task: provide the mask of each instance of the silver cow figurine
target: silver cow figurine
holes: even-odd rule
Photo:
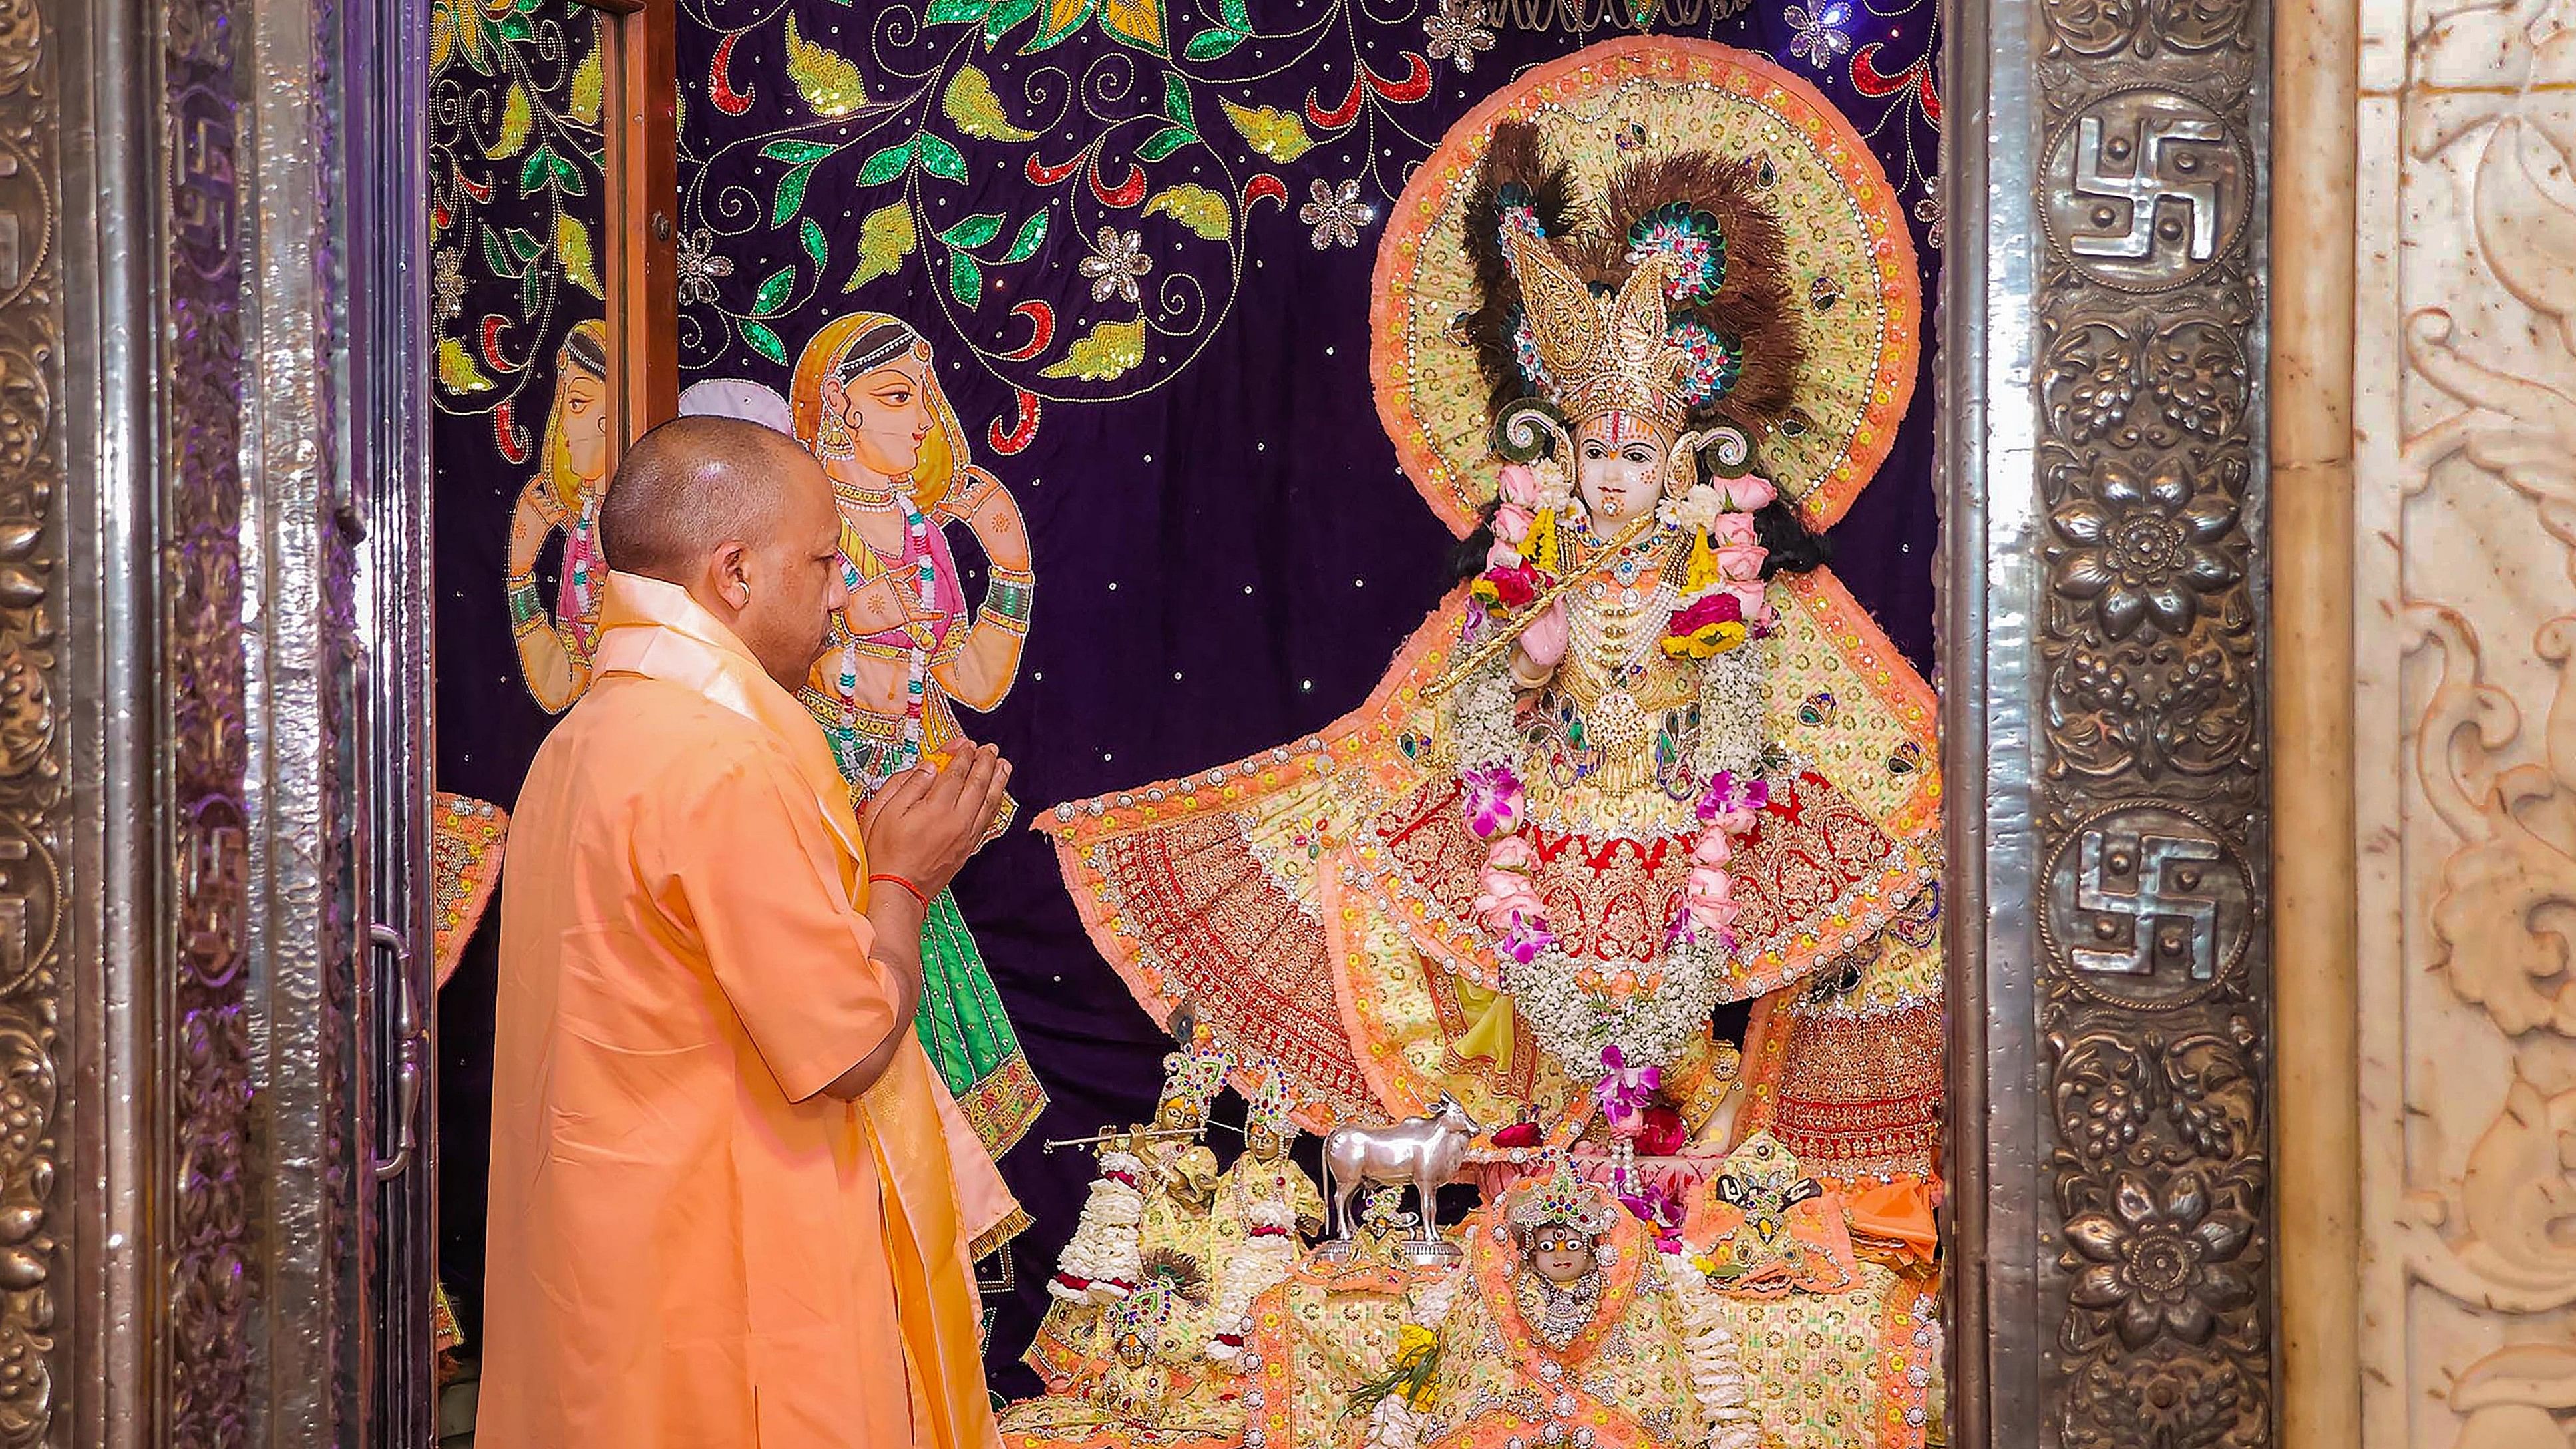
[[[1324,1155],[1332,1201],[1336,1243],[1352,1243],[1355,1229],[1350,1203],[1364,1183],[1410,1185],[1416,1190],[1420,1220],[1418,1242],[1440,1244],[1436,1220],[1436,1190],[1459,1175],[1478,1125],[1455,1099],[1444,1092],[1432,1106],[1429,1114],[1382,1127],[1343,1126],[1326,1136]]]

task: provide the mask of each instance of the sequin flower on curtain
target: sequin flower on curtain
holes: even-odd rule
[[[1803,5],[1792,5],[1783,13],[1786,21],[1798,29],[1790,43],[1790,52],[1820,70],[1830,68],[1839,56],[1851,50],[1853,41],[1841,28],[1852,18],[1850,5],[1836,1],[1811,12]]]
[[[1300,221],[1313,228],[1311,242],[1316,250],[1325,250],[1334,244],[1349,247],[1358,245],[1360,228],[1375,222],[1376,209],[1360,200],[1360,184],[1356,179],[1343,181],[1337,185],[1318,178],[1310,186],[1311,200],[1300,209]]]
[[[1144,255],[1141,233],[1132,230],[1121,233],[1114,228],[1103,225],[1096,234],[1093,255],[1082,260],[1079,265],[1080,274],[1091,280],[1091,297],[1096,302],[1104,302],[1115,296],[1127,303],[1138,304],[1141,295],[1138,279],[1152,272],[1153,262]]]
[[[1437,10],[1426,17],[1424,24],[1429,58],[1433,61],[1452,60],[1461,73],[1473,72],[1476,52],[1491,49],[1496,37],[1484,26],[1488,17],[1484,0],[1443,0]]]
[[[720,299],[716,280],[732,275],[734,268],[732,259],[713,253],[714,239],[710,228],[698,228],[684,238],[676,251],[678,296],[683,303],[714,304]]]
[[[438,315],[441,321],[453,320],[463,314],[467,285],[461,255],[453,249],[441,249],[433,260],[433,288],[438,306]]]

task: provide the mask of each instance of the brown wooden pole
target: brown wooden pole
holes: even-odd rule
[[[578,0],[603,13],[605,107],[604,172],[607,179],[603,223],[608,337],[616,379],[618,425],[611,441],[620,445],[677,413],[677,92],[676,27],[671,0]]]

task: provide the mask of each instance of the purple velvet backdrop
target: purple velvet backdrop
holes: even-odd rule
[[[1024,57],[1050,18],[940,0],[929,11],[807,0],[698,0],[682,25],[684,380],[745,376],[784,390],[796,351],[827,319],[858,307],[895,313],[923,328],[979,461],[1016,491],[1033,533],[1038,588],[1025,664],[1010,698],[966,727],[1010,755],[1026,810],[1203,768],[1300,736],[1357,704],[1435,597],[1449,536],[1399,473],[1366,379],[1368,286],[1381,221],[1406,175],[1457,116],[1523,66],[1579,47],[1578,37],[1493,26],[1466,73],[1431,44],[1443,12],[1416,0],[1208,0],[1203,13],[1134,0],[1075,15],[1060,44]],[[1148,1113],[1166,1041],[1088,944],[1044,842],[1017,829],[970,864],[956,891],[1053,1107],[1003,1169],[1038,1221],[1017,1247],[1019,1285],[993,1330],[997,1386],[1027,1390],[1016,1356],[1044,1305],[1043,1278],[1074,1219],[1092,1166],[1084,1153],[1042,1154],[1039,1139],[1083,1134]],[[507,802],[548,722],[517,686],[496,556],[523,475],[463,429],[440,434],[440,785]],[[1668,7],[1656,26],[1760,50],[1815,82],[1870,136],[1915,223],[1928,292],[1940,252],[1933,189],[1937,0],[1772,6],[1724,20]],[[1918,666],[1929,668],[1932,605],[1929,386],[1925,381],[1882,476],[1834,531],[1839,571]],[[479,1262],[479,1133],[475,1049],[488,1035],[488,941],[445,1001],[451,1276],[470,1282]],[[1144,238],[1140,300],[1095,304],[1080,264],[1108,223]],[[1146,319],[1143,357],[1119,377],[1085,382],[1058,365],[1096,325]],[[1343,247],[1298,217],[1316,182],[1355,181],[1377,217]],[[1291,115],[1313,147],[1253,146],[1223,103]],[[1224,201],[1221,238],[1146,199],[1178,185],[1201,186]],[[1173,59],[1147,55],[1102,28],[1153,21]],[[1358,62],[1378,80],[1336,129]],[[1025,359],[1042,306],[1055,335]]]

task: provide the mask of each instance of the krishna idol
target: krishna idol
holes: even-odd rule
[[[1151,1011],[1185,998],[1238,1059],[1276,1060],[1308,1129],[1407,1116],[1447,1093],[1491,1131],[1480,1152],[1561,1150],[1668,1228],[1736,1143],[1766,1132],[1850,1209],[1854,1234],[1904,1255],[1929,1256],[1940,1092],[1939,811],[1931,693],[1826,567],[1823,537],[1886,456],[1918,365],[1920,282],[1901,210],[1861,138],[1809,85],[1757,56],[1712,43],[1655,37],[1613,41],[1530,71],[1462,119],[1406,187],[1377,255],[1372,372],[1380,414],[1416,487],[1465,540],[1463,576],[1362,705],[1317,735],[1185,778],[1057,807],[1043,823],[1095,942]]]

